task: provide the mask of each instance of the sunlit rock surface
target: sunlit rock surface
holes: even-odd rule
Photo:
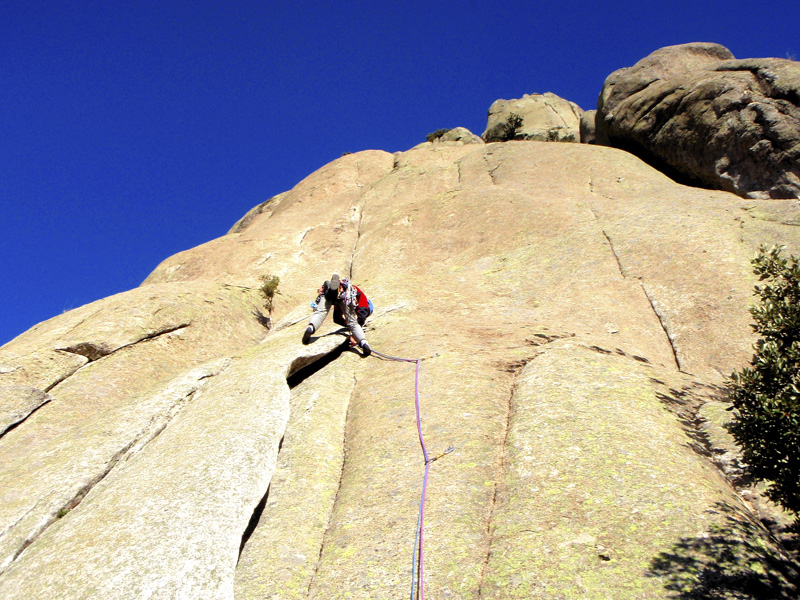
[[[0,598],[381,598],[407,595],[423,465],[414,416],[414,363],[395,363],[340,347],[345,338],[329,319],[307,347],[300,340],[317,288],[334,270],[353,279],[372,299],[376,309],[365,329],[372,348],[397,357],[430,357],[419,365],[422,427],[430,455],[456,450],[431,465],[424,535],[426,594],[432,598],[673,598],[677,589],[708,592],[708,574],[731,554],[744,557],[732,578],[714,578],[715,590],[733,593],[743,580],[771,597],[792,593],[792,566],[718,465],[698,412],[708,402],[723,402],[724,377],[750,359],[752,338],[747,309],[754,280],[749,262],[761,242],[798,248],[800,212],[795,201],[752,199],[679,185],[628,153],[602,146],[521,141],[484,144],[423,144],[402,154],[370,151],[343,156],[247,214],[227,235],[166,259],[136,290],[55,317],[0,348],[0,406],[14,423],[0,439]],[[256,289],[265,273],[281,277],[270,315]]]

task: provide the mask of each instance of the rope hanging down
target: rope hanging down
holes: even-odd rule
[[[399,362],[412,362],[416,364],[415,377],[415,401],[417,430],[425,464],[424,474],[419,511],[418,520],[415,537],[414,549],[412,557],[412,567],[411,600],[415,600],[418,594],[419,600],[424,600],[423,555],[423,533],[424,509],[429,470],[431,463],[455,450],[452,445],[439,455],[429,459],[422,432],[419,396],[419,383],[420,363],[424,360],[437,356],[436,354],[428,357],[412,359],[388,356],[373,349],[373,354],[387,360]]]

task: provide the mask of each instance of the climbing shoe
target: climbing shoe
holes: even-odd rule
[[[314,333],[315,329],[313,325],[308,325],[308,326],[305,331],[302,338],[302,343],[306,345],[310,343],[310,339],[312,334]]]
[[[365,339],[361,343],[362,353],[363,351],[363,356],[366,357],[370,355],[372,351],[369,345]]]

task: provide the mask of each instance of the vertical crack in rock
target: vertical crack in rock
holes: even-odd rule
[[[650,305],[660,324],[665,336],[668,341],[678,370],[683,372],[683,369],[679,359],[676,346],[673,339],[668,330],[666,323],[666,318],[658,309],[655,302],[648,292],[646,287],[643,282],[639,283]]]
[[[352,403],[352,398],[357,386],[357,376],[353,374],[354,385],[353,390],[348,399],[348,403],[346,408],[345,423],[341,442],[342,452],[342,460],[340,473],[334,497],[322,537],[318,556],[311,575],[306,592],[306,598],[310,597],[322,560],[323,553],[326,546],[331,525],[339,500],[347,459],[348,424],[350,423],[350,411]]]
[[[516,363],[512,363],[509,369],[515,374],[508,397],[506,417],[503,434],[503,442],[493,490],[485,534],[487,547],[485,560],[481,566],[478,582],[478,598],[483,598],[483,584],[491,557],[494,538],[494,518],[497,508],[499,491],[508,469],[508,441],[511,421],[513,413],[513,400],[516,388],[516,377],[527,362],[523,361]]]
[[[349,278],[352,282],[354,273],[354,262],[358,246],[362,233],[362,229],[363,213],[365,205],[364,201],[357,209],[358,213],[357,236],[352,249],[349,270]]]
[[[263,537],[258,532],[260,527],[265,527],[270,514],[267,510],[270,494],[274,491],[278,505],[285,504],[287,495],[287,489],[272,489],[277,480],[279,487],[282,479],[274,479],[278,473],[277,469],[268,485],[266,491],[254,509],[247,526],[243,532],[238,550],[237,569],[242,568],[239,563],[249,550],[248,544],[264,545]],[[293,394],[307,380],[339,358],[350,347],[346,338],[343,343],[326,353],[314,356],[296,358],[289,367],[286,382]],[[328,530],[341,484],[343,463],[339,471],[335,496],[331,506],[331,510],[327,517],[319,551],[313,566],[307,589],[310,589],[321,559],[324,537]],[[279,442],[275,461],[277,466],[280,460],[286,435]],[[245,569],[252,569],[252,558],[245,556]],[[289,444],[295,444],[294,450],[288,450],[293,457],[297,449],[298,440],[292,440]],[[346,433],[346,424],[341,443],[344,449]],[[351,393],[345,410],[349,412]],[[291,427],[291,418],[286,428]]]
[[[255,530],[262,516],[268,500],[271,486],[268,486],[266,492],[258,504],[255,508],[253,513],[244,532],[243,531],[238,553],[237,566],[245,546]],[[279,445],[278,456],[280,455],[280,446],[282,445],[283,437]]]
[[[680,371],[684,372],[679,359],[675,342],[669,331],[666,321],[666,316],[659,311],[654,300],[649,293],[644,283],[638,278],[640,287],[659,323],[672,352],[676,367]],[[620,273],[625,280],[630,279],[626,274],[620,258],[609,235],[604,228],[600,228],[613,255]],[[590,206],[590,209],[596,221],[600,222],[599,218],[594,208]]]
[[[497,185],[495,178],[494,172],[499,168],[499,165],[495,165],[493,168],[491,165],[488,158],[492,153],[490,152],[484,152],[483,155],[484,161],[486,162],[487,170],[493,185]]]
[[[605,229],[602,229],[602,232],[609,246],[614,257],[620,273],[625,280],[627,277],[625,273],[621,262],[619,256],[616,251],[612,242]]]

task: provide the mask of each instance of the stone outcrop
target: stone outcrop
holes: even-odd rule
[[[474,134],[467,129],[462,127],[457,127],[449,130],[436,140],[433,143],[440,143],[445,145],[462,144],[483,144],[484,142],[482,138]]]
[[[597,143],[596,136],[596,120],[597,110],[588,110],[581,113],[580,126],[580,142],[583,143],[593,144]]]
[[[415,421],[414,364],[390,362],[341,347],[344,337],[329,319],[306,347],[299,342],[317,286],[334,271],[352,278],[376,304],[365,331],[373,348],[397,357],[429,357],[419,367],[422,426],[430,455],[455,446],[455,451],[431,465],[425,526],[425,586],[429,597],[454,599],[555,597],[672,598],[677,588],[688,594],[737,594],[743,585],[772,597],[793,597],[796,573],[787,556],[712,458],[723,426],[709,437],[700,410],[712,401],[724,407],[723,378],[750,358],[753,339],[747,307],[755,280],[748,261],[764,241],[800,250],[800,210],[795,201],[755,199],[680,185],[629,153],[604,146],[513,141],[501,144],[425,144],[398,154],[370,151],[343,156],[247,214],[227,235],[167,259],[136,290],[57,316],[0,348],[2,408],[16,424],[0,438],[0,598],[373,598],[406,595],[423,469]],[[264,273],[281,276],[271,315],[266,315],[256,288]],[[728,556],[742,557],[729,578],[721,567]]]
[[[678,179],[752,198],[800,198],[800,62],[772,58],[737,60],[723,45],[704,43],[693,43],[659,49],[630,67],[615,71],[606,79],[598,103],[598,140],[631,151]]]
[[[486,142],[502,141],[503,126],[512,114],[520,115],[523,124],[518,128],[514,139],[523,140],[580,142],[580,124],[582,109],[577,105],[554,94],[548,92],[543,94],[526,94],[521,99],[506,100],[498,99],[489,107],[487,127],[482,137]]]

